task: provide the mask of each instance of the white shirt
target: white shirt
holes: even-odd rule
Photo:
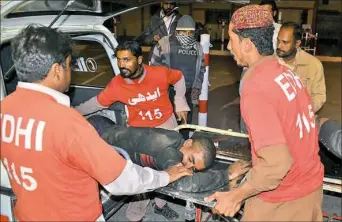
[[[70,107],[70,98],[66,95],[51,88],[44,86],[40,84],[23,82],[18,82],[18,87],[32,90],[41,92],[49,95],[54,98],[57,102],[57,103]]]
[[[173,13],[171,16],[164,16],[164,14],[162,10],[161,9],[160,15],[161,19],[162,17],[165,24],[168,34],[169,36],[170,34],[171,27],[173,20],[174,22],[175,17]]]

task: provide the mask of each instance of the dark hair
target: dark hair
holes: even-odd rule
[[[260,4],[258,5],[271,5],[273,13],[274,12],[276,12],[276,14],[274,17],[272,14],[272,16],[277,23],[278,17],[278,13],[279,11],[276,4],[274,0],[262,0]]]
[[[239,37],[241,41],[244,38],[249,38],[254,44],[258,51],[260,55],[266,56],[271,55],[274,53],[273,44],[273,39],[274,27],[275,26],[271,25],[270,26],[259,28],[255,28],[241,29],[239,30],[235,29],[233,30]]]
[[[301,26],[298,24],[294,22],[290,21],[288,22],[286,22],[281,25],[281,29],[284,28],[291,28],[289,27],[293,28],[293,35],[296,41],[297,40],[301,40],[302,38],[302,34],[303,30]]]
[[[20,32],[11,42],[12,53],[12,57],[18,78],[20,81],[33,83],[45,79],[53,64],[56,63],[61,64],[66,68],[66,57],[72,54],[72,43],[70,37],[55,29],[50,28],[33,24],[31,24]]]
[[[125,41],[125,42],[117,46],[117,48],[115,50],[115,56],[117,56],[117,52],[120,51],[130,51],[133,55],[133,56],[137,57],[142,56],[142,49],[140,45],[137,41]]]
[[[204,162],[205,168],[206,168],[210,167],[213,163],[216,157],[216,148],[212,140],[205,138],[194,138],[193,141],[194,144],[199,145],[199,147],[203,150],[204,156]]]

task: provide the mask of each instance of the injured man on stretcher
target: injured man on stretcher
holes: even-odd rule
[[[175,131],[158,128],[132,127],[126,127],[117,125],[111,120],[103,116],[98,115],[94,115],[88,118],[89,123],[94,127],[102,138],[109,144],[120,148],[126,151],[133,163],[137,164],[144,167],[149,167],[158,170],[164,170],[170,167],[178,164],[182,164],[188,168],[192,168],[194,172],[192,176],[184,177],[177,181],[169,185],[177,190],[185,192],[204,192],[218,189],[225,186],[234,187],[239,179],[250,169],[250,162],[246,161],[238,161],[225,168],[215,169],[216,148],[214,144],[210,139],[204,138],[195,138],[184,140],[181,134]]]

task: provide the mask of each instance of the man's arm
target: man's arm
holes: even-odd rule
[[[255,164],[252,168],[247,174],[247,180],[237,188],[241,191],[240,195],[242,200],[246,199],[259,193],[272,190],[278,187],[281,182],[291,168],[292,167],[293,159],[287,146],[285,145],[275,145],[272,146],[261,148],[257,151],[257,157],[258,159]]]
[[[161,20],[158,11],[156,14],[152,16],[148,24],[145,29],[141,35],[141,39],[142,38],[144,43],[148,45],[152,45],[156,43],[154,36],[157,33],[159,33],[160,26],[164,24],[162,20]],[[158,28],[157,26],[158,24]]]
[[[322,144],[331,152],[335,155],[340,158],[342,158],[342,146],[341,142],[342,132],[341,125],[342,124],[337,121],[325,119],[321,119],[320,124],[321,126],[319,132],[319,139]]]
[[[151,64],[151,65],[156,66],[164,66],[169,67],[169,64],[167,64],[166,59],[164,54],[162,54],[162,49],[160,43],[157,43],[153,48],[153,52],[150,60]]]
[[[243,96],[241,102],[242,109],[242,114],[247,125],[250,130],[249,135],[254,146],[256,153],[257,160],[253,162],[253,166],[247,176],[247,183],[256,191],[252,193],[244,193],[249,195],[244,198],[246,198],[257,193],[275,189],[280,183],[292,166],[293,160],[289,150],[286,144],[286,139],[283,132],[283,127],[277,111],[275,105],[271,103],[272,99],[264,93],[255,93],[251,92],[248,94]],[[255,109],[255,112],[250,111]],[[247,187],[247,185],[241,187]]]
[[[185,95],[186,91],[185,80],[183,75],[180,80],[176,83],[174,84],[175,96],[174,101],[175,107],[175,111],[178,112],[190,111],[190,109],[187,103]]]
[[[320,110],[323,105],[326,101],[326,86],[325,82],[324,71],[322,63],[319,61],[317,61],[317,66],[313,81],[312,85],[312,89],[310,90],[311,96],[310,94],[313,104],[314,111],[315,113],[319,110]]]
[[[227,170],[219,170],[209,169],[207,170],[198,172],[194,172],[192,176],[184,177],[170,184],[170,186],[180,191],[189,192],[202,192],[219,189],[220,188],[228,184],[229,183]]]
[[[103,185],[106,190],[115,195],[129,195],[143,193],[152,191],[155,189],[166,186],[167,184],[177,180],[184,176],[191,176],[191,171],[182,166],[174,166],[169,168],[164,171],[157,171],[147,167],[142,167],[135,164],[128,160],[126,165],[119,177],[118,177],[109,184]]]
[[[184,177],[177,181],[169,185],[180,191],[193,192],[201,192],[212,191],[220,188],[227,185],[229,182],[229,190],[235,187],[240,179],[248,172],[251,166],[249,161],[240,160],[228,165],[230,166],[226,165],[223,169],[217,169],[214,164],[209,169],[202,171],[193,173],[193,176],[189,177]]]
[[[75,107],[73,107],[83,115],[87,115],[93,113],[108,107],[103,106],[98,102],[97,97],[98,96],[95,96],[93,97],[87,101]]]
[[[175,99],[174,104],[175,102],[175,108],[176,112],[190,111],[190,109],[187,103],[185,96],[186,89],[185,80],[183,75],[181,71],[173,69],[167,69],[168,82],[169,84],[174,86],[175,94]]]
[[[117,101],[117,97],[116,97],[119,93],[118,91],[119,87],[114,77],[106,87],[106,88],[101,91],[98,95],[83,103],[75,107],[73,107],[81,113],[81,114],[86,115],[90,114],[108,107],[112,104]]]
[[[151,33],[152,29],[152,25],[154,25],[152,23],[153,15],[150,20],[148,25],[147,25],[145,29],[141,35],[142,38],[144,43],[150,45],[154,44],[153,33]]]

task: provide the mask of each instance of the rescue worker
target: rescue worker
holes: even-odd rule
[[[184,140],[180,133],[175,131],[157,128],[133,127],[125,127],[117,125],[109,119],[103,116],[97,115],[93,115],[87,119],[106,142],[117,147],[121,148],[127,152],[133,162],[141,166],[148,167],[159,170],[167,169],[171,166],[181,163],[187,168],[191,168],[194,172],[192,176],[183,178],[171,184],[177,190],[189,192],[203,192],[218,189],[228,184],[229,180],[233,180],[239,177],[248,170],[249,161],[239,161],[229,167],[225,168],[219,169],[214,162],[216,157],[216,148],[212,140],[205,138],[196,138]]]
[[[177,23],[181,15],[177,9],[176,10],[177,5],[175,0],[161,0],[161,9],[155,14],[151,18],[148,25],[142,33],[137,39],[137,41],[142,42],[148,45],[152,46],[150,51],[149,58],[151,57],[153,50],[154,46],[156,45],[159,40],[165,36],[172,35],[175,31]]]
[[[188,123],[192,123],[192,113],[194,104],[198,104],[199,94],[200,96],[205,71],[204,56],[202,47],[200,43],[196,41],[195,34],[195,22],[190,15],[184,15],[179,19],[175,33],[172,35],[163,37],[155,47],[151,59],[151,65],[158,66],[165,66],[172,69],[176,69],[182,71],[185,79],[186,87],[186,94],[185,94],[190,110],[188,114]]]
[[[246,179],[239,187],[228,192],[218,192],[206,198],[207,201],[217,200],[213,212],[233,217],[246,199],[242,221],[322,221],[322,190],[324,167],[320,160],[316,125],[311,100],[304,86],[298,77],[286,66],[279,63],[277,58],[273,56],[272,37],[274,28],[272,15],[264,7],[256,5],[248,5],[235,11],[230,22],[228,34],[230,38],[228,48],[232,53],[237,63],[249,67],[244,77],[241,95],[241,108],[242,116],[246,123],[251,144],[252,168],[247,174]]]
[[[117,58],[120,71],[120,75],[115,76],[109,83],[104,90],[94,97],[74,108],[84,115],[90,114],[108,107],[116,102],[123,102],[127,107],[128,125],[138,127],[156,127],[169,129],[173,129],[178,125],[175,117],[171,103],[168,96],[168,89],[170,85],[174,86],[176,92],[175,101],[175,106],[177,117],[185,121],[187,120],[187,112],[189,109],[185,97],[185,82],[181,71],[165,68],[167,67],[154,67],[143,65],[142,49],[138,43],[134,41],[127,41],[120,45],[115,50],[115,55]]]
[[[114,195],[127,195],[139,193],[165,186],[183,176],[190,175],[190,170],[180,166],[173,167],[163,172],[159,172],[148,168],[143,168],[124,159],[99,137],[94,128],[76,111],[70,108],[70,102],[69,97],[62,93],[69,89],[71,74],[71,68],[70,64],[72,51],[71,39],[57,30],[45,27],[29,25],[18,34],[11,42],[12,56],[19,82],[16,91],[6,97],[1,102],[1,160],[7,171],[13,191],[16,196],[17,200],[14,210],[15,217],[20,221],[104,221],[101,202],[99,196],[98,183]]]
[[[168,91],[170,84],[174,86],[176,92],[175,101],[175,107],[177,118],[186,122],[187,120],[187,112],[189,108],[185,98],[185,83],[183,75],[181,71],[162,67],[155,67],[143,65],[142,49],[138,43],[134,41],[128,41],[120,45],[115,50],[115,56],[117,57],[120,74],[112,79],[103,91],[96,96],[74,108],[84,115],[90,114],[97,111],[108,107],[112,104],[118,101],[124,103],[127,107],[128,125],[136,127],[155,127],[159,128],[172,129],[178,126],[177,121],[174,114],[174,110],[169,98]],[[127,216],[130,221],[140,221],[145,214],[146,208],[149,202],[145,200],[130,204],[127,210]],[[178,214],[168,206],[164,200],[157,198],[156,201],[155,212],[161,214],[172,221],[177,218]]]
[[[262,0],[259,5],[261,5],[265,7],[270,13],[272,16],[274,21],[273,22],[274,29],[272,41],[273,45],[274,52],[277,48],[277,39],[281,24],[277,23],[278,21],[278,14],[279,12],[276,4],[274,0]],[[247,131],[245,123],[242,118],[241,116],[240,118],[240,131],[243,133],[247,134]],[[247,67],[243,67],[243,72],[242,70],[241,77],[239,87],[239,95],[241,96],[242,81],[243,77],[247,70]]]
[[[301,80],[304,84],[308,91],[312,101],[313,105],[313,109],[314,113],[320,110],[326,101],[326,89],[324,73],[323,65],[317,58],[310,54],[306,52],[300,48],[302,35],[302,28],[297,23],[291,22],[286,22],[282,24],[278,37],[278,46],[276,52],[279,57],[299,76]]]

